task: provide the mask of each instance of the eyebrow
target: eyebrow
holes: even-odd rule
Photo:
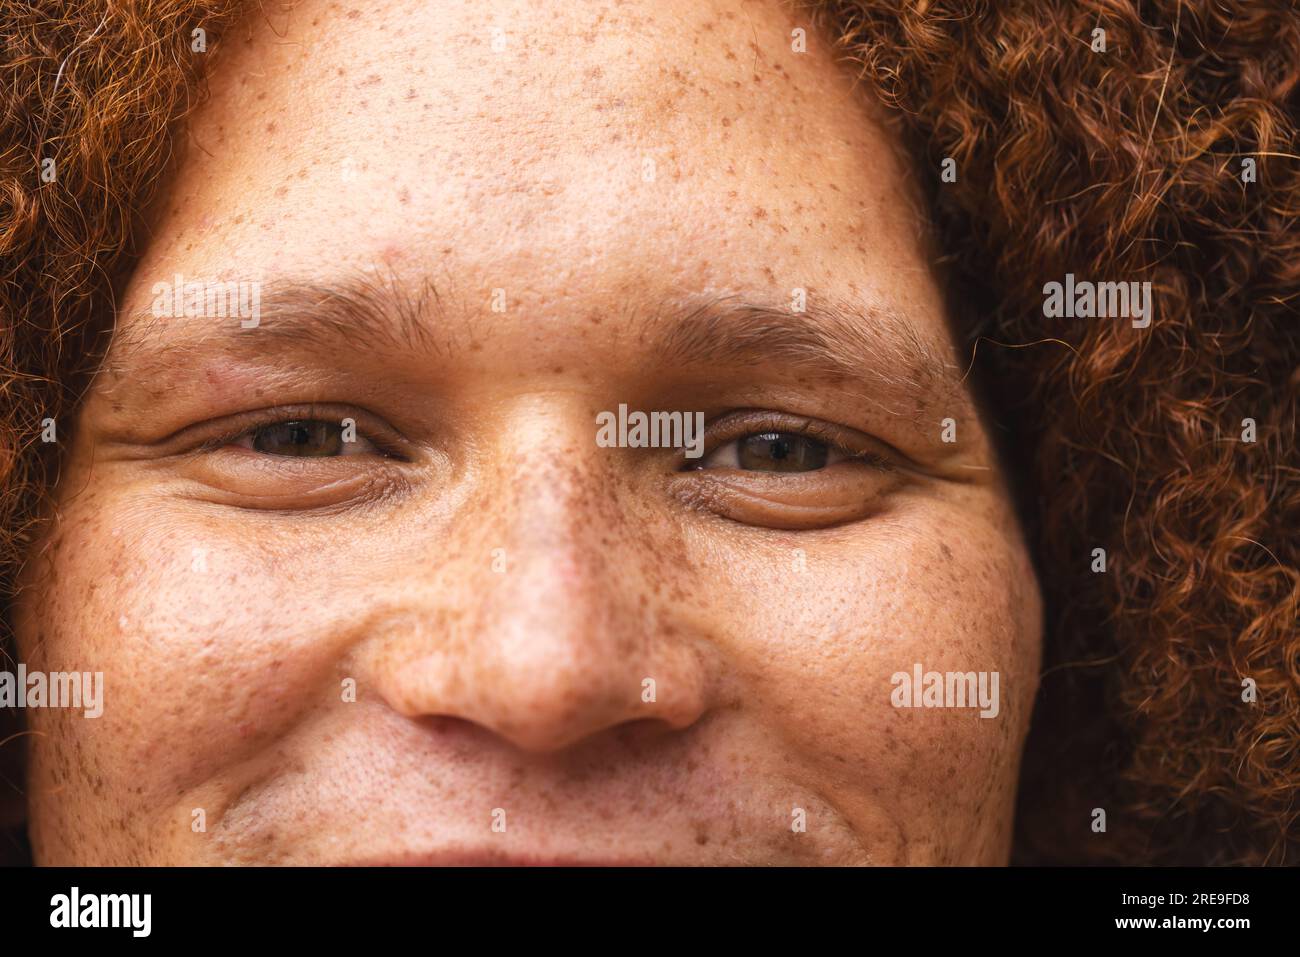
[[[233,357],[264,358],[270,345],[324,348],[344,345],[382,350],[421,349],[445,356],[450,344],[433,335],[433,328],[447,318],[435,284],[427,280],[413,289],[391,277],[383,278],[359,274],[334,283],[281,279],[259,283],[259,314],[257,326],[243,329],[237,317],[180,319],[158,316],[150,309],[137,311],[117,323],[107,359],[114,365],[153,360],[164,349],[168,368],[190,358],[215,352]],[[167,325],[184,325],[192,334],[182,337],[164,335]]]
[[[686,309],[677,309],[661,347],[668,360],[683,363],[785,363],[799,370],[840,379],[867,380],[892,392],[916,393],[933,398],[960,396],[964,382],[942,344],[927,340],[904,314],[888,307],[824,298],[808,298],[799,310],[727,296],[705,301]]]
[[[924,406],[942,402],[965,404],[964,379],[951,359],[951,346],[924,338],[903,312],[880,305],[809,296],[800,309],[738,296],[683,295],[653,302],[627,301],[619,311],[634,318],[629,327],[640,348],[671,365],[726,364],[782,364],[797,372],[870,383],[874,394],[910,395],[916,402],[910,414],[917,417]],[[421,351],[449,360],[474,345],[474,323],[480,314],[459,304],[450,310],[432,281],[426,279],[413,288],[394,278],[359,274],[332,283],[282,279],[261,283],[258,326],[243,328],[237,318],[162,318],[145,309],[118,323],[105,364],[117,368],[130,364],[138,376],[169,372],[210,354],[257,361],[279,346],[326,353],[332,350]],[[185,324],[188,336],[164,335],[167,324]]]

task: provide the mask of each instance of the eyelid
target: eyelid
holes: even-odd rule
[[[720,447],[749,435],[765,432],[788,432],[807,436],[843,452],[851,458],[888,470],[893,470],[905,462],[907,458],[886,442],[849,428],[804,416],[769,410],[746,409],[727,413],[707,427],[702,458],[707,458]]]
[[[187,426],[160,443],[183,445],[183,453],[194,454],[216,451],[250,435],[260,428],[295,421],[321,421],[341,424],[346,417],[355,420],[358,437],[364,437],[385,457],[409,461],[409,439],[368,410],[336,403],[308,403],[273,407],[241,413]],[[206,437],[186,439],[191,433],[210,433]]]

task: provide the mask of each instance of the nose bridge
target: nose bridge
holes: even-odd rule
[[[554,531],[552,523],[586,507],[600,504],[602,498],[595,490],[609,485],[611,461],[607,450],[596,447],[594,417],[589,411],[590,400],[580,395],[537,396],[518,404],[503,422],[496,448],[495,486],[508,492],[516,533],[533,530],[545,534]]]
[[[499,464],[482,494],[494,502],[472,510],[479,515],[491,514],[496,518],[490,524],[493,541],[491,570],[498,586],[485,595],[484,613],[507,622],[522,614],[543,614],[554,624],[584,620],[583,630],[591,628],[591,618],[608,617],[618,593],[607,579],[609,561],[619,550],[618,542],[626,538],[610,463],[581,424],[584,417],[578,408],[563,417],[550,408],[514,419],[507,430],[510,446],[495,457]]]

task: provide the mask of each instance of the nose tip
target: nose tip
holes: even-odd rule
[[[499,737],[521,752],[550,754],[569,749],[611,730],[635,725],[675,732],[692,726],[706,710],[703,682],[691,655],[668,654],[651,669],[620,663],[607,656],[587,654],[564,663],[525,662],[515,658],[492,663],[441,654],[422,657],[400,668],[388,665],[380,683],[388,705],[399,713],[411,719],[440,718],[469,722]]]
[[[672,696],[647,695],[643,676],[638,669],[622,668],[622,676],[586,674],[583,668],[572,668],[546,677],[536,676],[526,689],[514,684],[498,684],[498,692],[481,698],[481,708],[461,707],[458,715],[490,730],[523,753],[548,754],[568,750],[607,731],[638,726],[665,730],[683,730],[696,722],[704,710],[698,688],[680,686]]]
[[[372,661],[381,695],[391,709],[411,719],[441,718],[464,721],[488,731],[521,752],[550,754],[570,749],[609,730],[638,725],[646,730],[681,731],[693,725],[707,710],[704,670],[699,656],[684,645],[647,641],[631,644],[568,629],[547,628],[541,620],[531,633],[513,626],[511,640],[504,640],[501,631],[477,631],[438,636],[402,617],[401,634],[378,644]]]

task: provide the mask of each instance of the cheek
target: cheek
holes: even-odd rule
[[[960,859],[998,853],[985,845],[1005,840],[1010,823],[1019,758],[1037,685],[1041,639],[1040,600],[1031,565],[1020,542],[997,531],[999,523],[938,512],[852,531],[853,541],[802,540],[799,548],[771,548],[760,562],[751,557],[742,590],[717,605],[762,610],[729,634],[735,653],[753,676],[750,689],[754,711],[782,738],[784,754],[840,808],[869,846],[888,849],[907,860]],[[896,707],[894,673],[912,674],[917,663],[924,672],[997,673],[997,716],[980,718],[980,708]]]
[[[129,843],[154,848],[188,835],[192,800],[181,796],[222,766],[235,763],[255,749],[259,736],[288,722],[313,702],[312,687],[328,648],[313,650],[293,621],[306,622],[295,588],[255,545],[240,545],[191,522],[183,526],[158,518],[144,519],[128,500],[88,494],[66,508],[30,573],[32,593],[41,596],[17,608],[19,651],[31,668],[103,672],[103,713],[95,720],[52,709],[31,710],[30,722],[45,733],[32,748],[31,779],[47,785],[33,816],[64,821],[75,806],[81,834],[98,828],[133,829]]]

